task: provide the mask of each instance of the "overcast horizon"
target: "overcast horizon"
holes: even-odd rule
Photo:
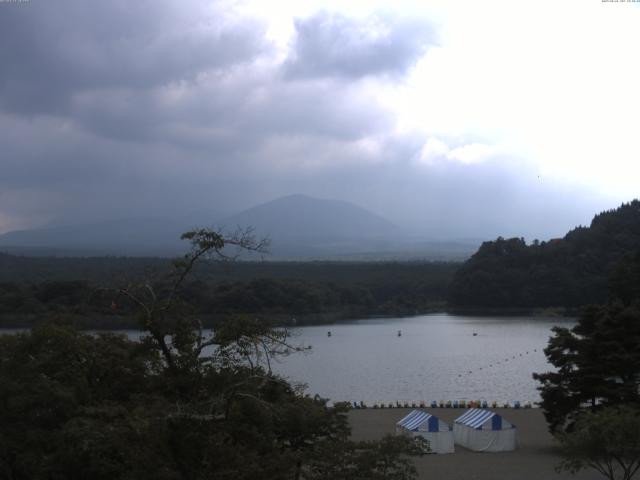
[[[137,217],[169,218],[196,211],[234,213],[285,195],[300,194],[355,203],[412,232],[434,238],[494,238],[499,235],[546,239],[561,236],[574,226],[588,224],[593,215],[639,196],[640,150],[637,115],[640,110],[640,69],[633,60],[640,41],[640,3],[617,3],[589,0],[522,2],[492,1],[432,1],[421,7],[404,1],[374,1],[346,6],[336,1],[138,1],[84,2],[80,0],[0,2],[0,143],[0,233],[43,226]]]

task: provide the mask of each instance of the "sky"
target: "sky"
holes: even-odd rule
[[[281,196],[297,193],[354,202],[417,234],[438,238],[493,238],[499,235],[546,239],[563,235],[569,228],[588,223],[594,214],[639,196],[640,162],[640,69],[637,51],[640,40],[640,2],[608,2],[600,0],[478,1],[245,1],[155,0],[92,2],[81,0],[24,0],[0,3],[0,232],[113,218],[173,217],[196,211],[223,216]]]

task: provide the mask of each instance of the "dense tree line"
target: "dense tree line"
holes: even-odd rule
[[[197,278],[184,284],[183,294],[203,317],[207,325],[228,314],[252,314],[288,322],[295,317],[298,323],[375,315],[405,315],[426,312],[444,308],[447,286],[457,265],[445,263],[378,263],[374,264],[306,263],[286,264],[242,263],[221,266],[211,263],[195,270]],[[0,321],[6,326],[26,326],[36,317],[51,314],[76,314],[84,327],[133,326],[131,304],[121,299],[104,300],[109,294],[102,286],[112,283],[107,276],[102,283],[96,280],[90,281],[81,276],[82,280],[62,278],[39,281],[0,282]],[[140,264],[138,274],[133,273],[124,278],[141,279],[145,270]],[[157,276],[165,270],[147,268]],[[101,278],[99,273],[91,273],[88,278]],[[249,274],[249,267],[257,269],[253,274]],[[163,285],[157,283],[156,288],[163,289]],[[54,264],[60,259],[50,259]],[[103,265],[98,259],[90,259]]]
[[[459,262],[405,261],[269,261],[245,261],[241,257],[232,262],[203,261],[194,267],[193,279],[214,283],[222,281],[247,281],[259,278],[290,279],[318,282],[372,283],[379,284],[390,278],[406,281],[437,275],[445,271],[451,273],[459,266]],[[124,279],[137,280],[164,274],[170,271],[170,263],[167,258],[153,257],[34,257],[10,255],[2,252],[0,246],[0,282],[37,283],[48,281],[70,281],[82,279],[94,284],[118,283]]]
[[[589,227],[579,227],[569,232],[564,238],[528,244],[521,238],[503,239],[487,242],[464,264],[427,262],[203,262],[194,268],[193,278],[186,288],[193,304],[209,323],[221,315],[232,313],[262,314],[284,322],[295,317],[299,322],[324,321],[374,315],[408,315],[446,309],[531,309],[551,307],[561,307],[575,311],[588,304],[605,302],[609,295],[609,281],[624,265],[623,259],[640,247],[640,201],[635,200],[616,209],[596,215]],[[0,321],[5,325],[28,324],[31,317],[45,313],[76,313],[103,327],[109,327],[108,316],[114,325],[124,326],[128,312],[126,305],[118,304],[115,310],[97,306],[93,300],[96,286],[112,285],[115,279],[126,278],[135,281],[152,276],[157,278],[168,271],[166,259],[110,257],[90,258],[40,258],[18,257],[0,253]]]
[[[452,307],[480,308],[515,307],[528,308],[551,307],[577,308],[589,304],[606,302],[609,295],[609,280],[619,266],[622,259],[640,248],[640,201],[635,200],[614,210],[604,212],[595,216],[589,227],[578,227],[568,233],[564,238],[541,242],[535,241],[528,246],[523,238],[499,239],[483,243],[479,250],[456,272],[449,291],[449,302]]]

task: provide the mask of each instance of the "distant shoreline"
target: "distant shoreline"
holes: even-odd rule
[[[479,316],[528,316],[551,317],[576,317],[580,315],[584,307],[568,308],[570,307],[534,307],[530,308],[508,307],[449,307],[443,312],[453,315],[466,316],[464,315]]]
[[[310,326],[334,325],[359,320],[365,320],[407,318],[429,315],[444,314],[455,316],[496,317],[522,317],[571,318],[579,316],[580,311],[576,309],[558,309],[474,308],[459,309],[445,308],[434,308],[434,309],[411,313],[404,312],[385,314],[359,314],[355,312],[333,312],[301,315],[281,314],[261,315],[257,313],[239,314],[254,317],[262,318],[278,327],[292,328]],[[140,330],[139,324],[134,316],[124,316],[97,314],[62,314],[53,315],[22,314],[10,314],[0,315],[0,329],[26,329],[48,320],[62,319],[76,326],[81,330]],[[211,328],[231,314],[220,314],[216,315],[205,315],[201,316],[204,328]]]

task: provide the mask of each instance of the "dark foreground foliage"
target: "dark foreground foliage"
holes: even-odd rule
[[[237,479],[306,478],[311,479],[350,478],[414,478],[414,469],[406,454],[418,452],[416,447],[404,438],[388,438],[381,442],[355,443],[350,441],[345,406],[328,407],[324,400],[306,395],[260,366],[244,364],[240,357],[265,331],[247,321],[236,320],[216,337],[221,350],[215,355],[197,360],[178,357],[171,369],[149,338],[140,343],[112,334],[88,335],[64,325],[48,324],[34,328],[32,332],[0,337],[0,479],[195,479],[202,478]]]
[[[533,375],[541,383],[540,390],[542,398],[541,404],[552,431],[571,429],[574,422],[585,410],[596,410],[605,406],[624,405],[640,406],[640,395],[638,391],[638,382],[640,378],[640,311],[637,307],[615,304],[589,308],[580,319],[577,325],[571,329],[556,327],[545,352],[550,362],[558,371]]]
[[[540,382],[541,404],[551,431],[561,443],[563,460],[558,469],[574,473],[585,468],[594,469],[610,480],[631,480],[640,467],[640,250],[634,255],[625,256],[615,269],[611,279],[609,300],[607,304],[588,307],[573,328],[556,328],[545,353],[556,371],[533,375]]]
[[[629,480],[634,477],[640,468],[640,412],[637,408],[621,407],[610,407],[598,411],[586,413],[577,422],[573,431],[558,436],[561,441],[563,460],[557,470],[566,470],[575,473],[583,469],[591,468],[597,471],[609,480]]]
[[[611,296],[608,303],[587,307],[575,326],[570,329],[556,327],[545,351],[546,356],[557,371],[538,374],[534,374],[534,378],[541,382],[540,390],[542,398],[541,403],[552,432],[571,430],[575,421],[586,411],[595,411],[604,407],[623,405],[640,407],[640,250],[636,254],[625,257],[614,270],[610,288]]]
[[[138,343],[116,334],[86,334],[60,322],[41,324],[28,333],[0,336],[0,479],[15,480],[110,479],[268,479],[412,479],[417,475],[408,455],[424,454],[424,447],[406,438],[387,438],[380,442],[350,442],[345,405],[329,406],[325,400],[304,394],[302,387],[292,385],[272,372],[269,364],[273,356],[295,354],[299,348],[288,343],[287,330],[271,328],[263,322],[245,317],[230,317],[211,334],[204,334],[199,320],[183,295],[183,286],[195,263],[206,254],[224,256],[224,244],[236,244],[248,249],[262,248],[249,236],[226,238],[213,231],[202,230],[185,237],[192,242],[193,250],[177,263],[159,291],[150,283],[129,283],[112,292],[115,301],[127,300],[136,309],[138,321],[145,334]]]

